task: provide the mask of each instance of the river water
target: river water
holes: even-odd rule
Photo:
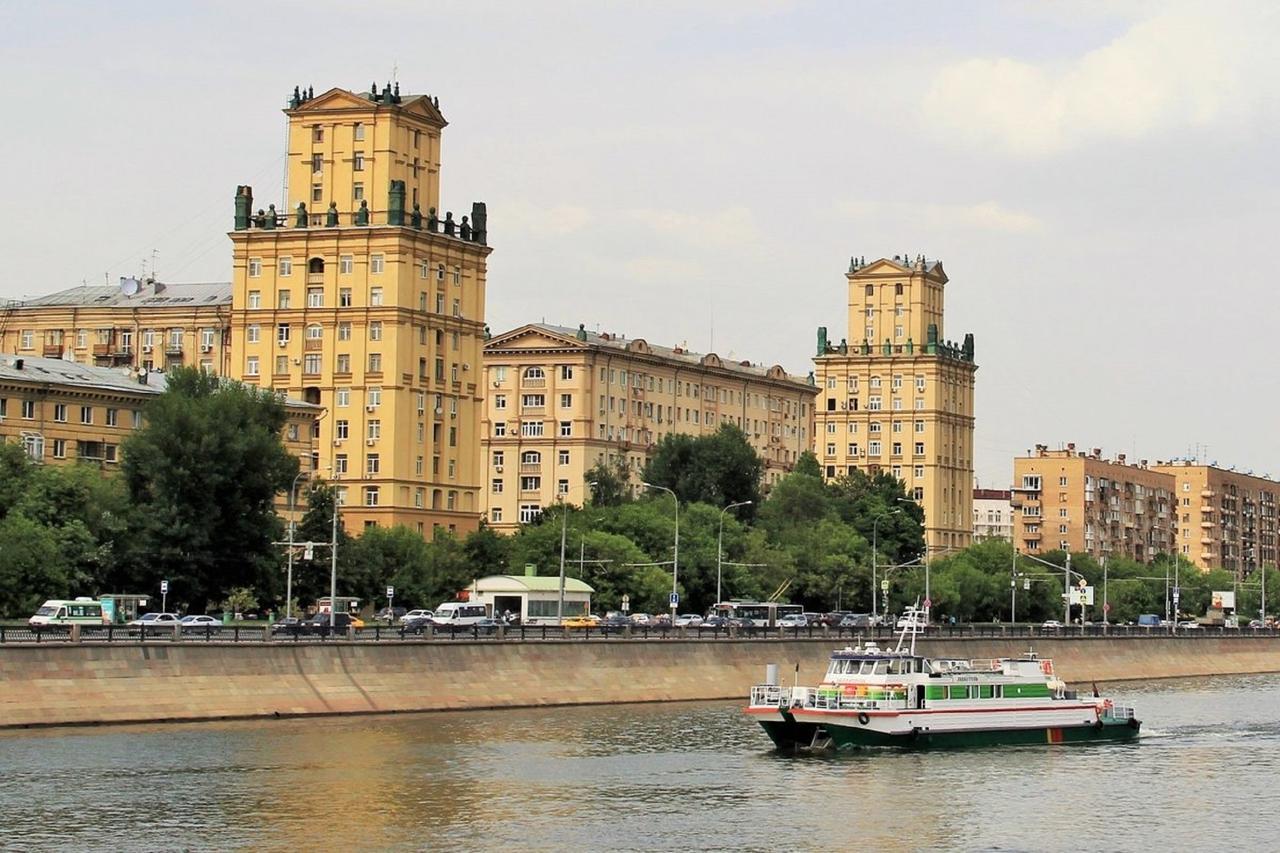
[[[849,848],[1007,850],[1274,849],[1280,837],[1280,675],[1114,685],[1106,692],[1136,707],[1144,723],[1142,738],[1130,744],[1011,747],[942,752],[865,751],[829,757],[780,757],[736,703],[699,703],[11,732],[0,734],[0,848],[29,850],[312,849],[557,850],[828,850]]]

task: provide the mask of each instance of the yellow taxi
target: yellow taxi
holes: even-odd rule
[[[597,628],[600,624],[600,617],[593,615],[581,615],[569,617],[562,619],[561,626],[566,629],[580,629]]]

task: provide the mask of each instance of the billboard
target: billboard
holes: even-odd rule
[[[1235,610],[1236,607],[1234,591],[1212,591],[1211,608],[1225,610]]]

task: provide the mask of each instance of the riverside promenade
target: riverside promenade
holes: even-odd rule
[[[0,727],[20,727],[378,713],[745,698],[751,685],[763,680],[766,664],[777,663],[788,680],[797,669],[800,683],[820,681],[831,650],[853,642],[847,637],[770,639],[656,639],[438,640],[290,642],[215,642],[6,643],[0,649]],[[919,639],[917,649],[927,656],[951,658],[995,658],[1033,651],[1054,661],[1059,676],[1074,683],[1273,672],[1280,672],[1280,637],[1208,635],[1189,632],[1185,635],[1054,637],[956,637]]]

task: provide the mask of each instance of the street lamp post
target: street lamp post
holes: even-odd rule
[[[873,543],[872,566],[873,573],[872,584],[872,613],[877,613],[877,591],[878,527],[878,522],[889,515],[900,514],[902,511],[900,507],[877,514],[873,520]]]
[[[722,509],[720,513],[718,538],[717,541],[717,577],[716,598],[715,603],[718,605],[721,601],[722,590],[721,589],[723,549],[722,545],[723,529],[725,515],[729,510],[738,507],[750,505],[752,501],[748,500],[730,504]]]
[[[339,503],[339,490],[336,484],[340,478],[340,473],[335,466],[334,472],[333,505],[331,532],[331,575],[330,598],[330,617],[329,621],[330,635],[333,634],[336,622],[336,585]]]
[[[673,625],[677,615],[678,603],[678,566],[679,544],[679,499],[675,492],[670,488],[642,481],[643,486],[650,489],[655,489],[667,492],[672,495],[675,506],[675,527],[673,557],[673,582],[670,607]]]
[[[558,495],[557,498],[561,505],[562,524],[559,573],[559,589],[557,615],[557,625],[563,625],[563,612],[565,596],[565,568],[567,525],[568,512],[564,502],[565,495]],[[585,484],[593,487],[598,484],[594,481],[590,481]]]

